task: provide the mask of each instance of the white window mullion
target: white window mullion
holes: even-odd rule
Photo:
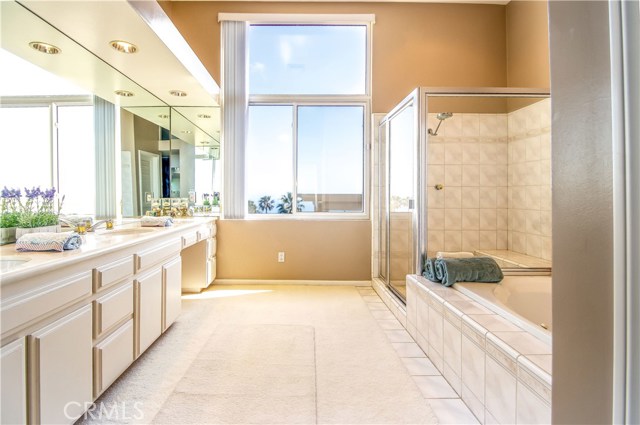
[[[292,216],[297,214],[298,180],[298,111],[299,105],[296,103],[294,103],[292,109],[293,117],[292,124],[292,133],[293,147],[292,151],[293,155],[293,181],[292,204]]]

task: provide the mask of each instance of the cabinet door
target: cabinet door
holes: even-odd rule
[[[35,405],[32,411],[33,423],[52,424],[72,423],[81,416],[92,401],[92,320],[91,305],[87,305],[32,334],[29,339],[35,365],[34,375],[35,379]]]
[[[163,331],[167,329],[177,318],[181,311],[181,299],[182,277],[182,265],[181,258],[177,256],[177,258],[164,265],[163,269],[165,304],[164,302],[165,310]]]
[[[162,279],[162,270],[159,266],[158,269],[136,279],[136,319],[138,348],[137,355],[143,353],[160,335],[162,331],[162,303],[163,299],[162,294],[163,290]]]
[[[1,382],[0,393],[2,394],[0,406],[0,423],[5,424],[22,424],[26,423],[26,366],[25,368],[26,354],[25,344],[23,337],[19,340],[5,346],[0,351],[0,378]]]

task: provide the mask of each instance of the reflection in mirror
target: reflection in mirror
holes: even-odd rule
[[[171,192],[171,197],[190,198],[196,207],[196,211],[215,212],[219,211],[218,198],[213,194],[220,191],[221,171],[219,166],[220,152],[219,134],[220,124],[220,109],[216,107],[173,107],[171,115]],[[207,203],[212,204],[210,208],[205,208]]]
[[[63,212],[95,215],[101,213],[113,216],[117,214],[116,192],[108,191],[103,179],[114,180],[115,176],[99,169],[110,161],[105,155],[104,145],[100,140],[116,123],[103,121],[99,109],[94,107],[94,94],[120,107],[158,106],[165,105],[150,93],[16,2],[2,1],[0,5],[1,13],[0,86],[1,103],[0,118],[4,136],[1,148],[3,153],[0,165],[0,185],[12,187],[55,186],[65,197]],[[61,51],[57,54],[46,54],[33,48],[28,44],[35,40],[54,44]],[[127,90],[135,95],[130,97],[118,97],[114,90]],[[111,170],[116,170],[118,162],[113,157]],[[117,143],[113,138],[108,143]],[[131,166],[136,166],[132,157]]]

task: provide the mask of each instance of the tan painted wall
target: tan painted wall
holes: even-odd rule
[[[341,280],[371,280],[371,226],[368,220],[348,221],[302,221],[280,220],[220,220],[218,226],[217,279]],[[285,252],[285,263],[277,263],[277,254],[280,250]]]
[[[506,7],[507,84],[511,87],[526,87],[549,88],[549,45],[548,22],[548,1],[534,1],[512,0]]]
[[[220,27],[216,16],[221,12],[256,13],[374,13],[376,17],[373,33],[373,112],[387,112],[417,86],[503,86],[507,85],[506,60],[506,27],[505,7],[500,5],[393,3],[314,3],[214,2],[180,2],[171,2],[170,7],[164,5],[166,12],[216,81],[220,81]]]

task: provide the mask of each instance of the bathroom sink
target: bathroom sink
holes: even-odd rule
[[[4,256],[0,258],[0,272],[6,272],[11,270],[22,265],[31,260],[31,258],[18,256]]]
[[[156,229],[151,228],[135,227],[133,228],[127,228],[112,230],[108,230],[98,233],[100,235],[133,235],[147,233],[152,232]]]

